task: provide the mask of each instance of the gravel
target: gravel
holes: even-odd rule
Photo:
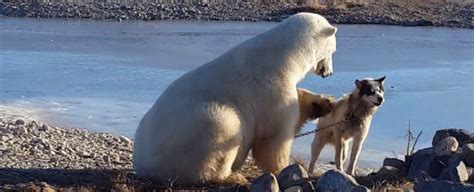
[[[223,20],[246,21],[280,21],[296,13],[304,11],[322,14],[332,23],[341,24],[378,24],[412,26],[440,26],[474,28],[472,18],[474,7],[474,2],[455,3],[457,2],[407,3],[374,2],[369,4],[361,4],[347,3],[343,5],[327,7],[319,6],[298,5],[293,1],[280,1],[276,2],[231,2],[210,4],[206,3],[140,3],[136,2],[127,4],[97,2],[80,4],[66,3],[47,3],[43,4],[33,3],[14,3],[0,2],[0,14],[13,17],[60,18],[103,19],[113,19],[119,21],[131,19],[138,20]]]
[[[107,133],[95,133],[80,129],[70,128],[62,128],[51,126],[35,121],[26,122],[21,119],[15,121],[6,119],[0,119],[0,167],[7,168],[33,168],[82,169],[131,169],[133,143],[127,138]]]

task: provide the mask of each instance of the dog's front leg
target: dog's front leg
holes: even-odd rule
[[[343,171],[342,166],[342,158],[343,148],[344,142],[343,144],[342,136],[339,134],[335,134],[335,137],[336,139],[334,143],[335,147],[335,158],[336,168],[342,171]]]
[[[366,134],[358,134],[354,136],[353,141],[351,152],[350,161],[348,169],[348,171],[347,171],[350,175],[355,176],[355,173],[356,163],[358,159],[358,157],[362,148],[362,145],[366,137]]]

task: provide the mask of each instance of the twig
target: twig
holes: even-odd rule
[[[398,160],[398,157],[396,153],[392,150],[392,152],[396,159],[397,158]]]
[[[416,138],[412,147],[410,155],[414,153],[414,150],[418,140],[422,133],[422,130],[420,130],[420,131]]]
[[[411,154],[409,153],[410,151],[411,142],[413,138],[413,135],[411,129],[411,123],[412,122],[408,121],[407,139],[408,141],[407,145],[406,154],[407,156]]]

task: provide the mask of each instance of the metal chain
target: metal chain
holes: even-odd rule
[[[297,138],[302,137],[307,135],[312,134],[325,129],[338,125],[350,120],[350,119],[355,118],[357,118],[353,115],[349,115],[349,116],[340,121],[338,121],[334,123],[328,125],[324,127],[314,129],[314,130],[302,133],[296,135],[294,138]]]

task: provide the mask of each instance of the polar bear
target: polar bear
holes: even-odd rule
[[[332,55],[336,50],[335,28],[322,16],[310,13],[299,13],[288,18],[277,26],[263,33],[241,43],[217,58],[185,74],[170,84],[144,116],[136,129],[133,159],[134,168],[137,174],[163,183],[170,182],[181,185],[191,185],[203,183],[224,181],[234,170],[238,170],[243,164],[251,149],[257,165],[266,171],[277,173],[289,164],[290,151],[294,135],[294,129],[299,115],[298,98],[296,86],[310,71],[327,78],[332,74]]]

